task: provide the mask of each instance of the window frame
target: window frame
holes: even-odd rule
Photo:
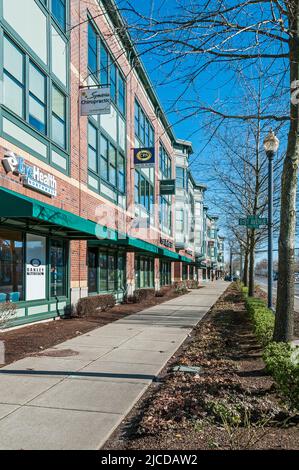
[[[51,31],[51,26],[53,26],[61,36],[65,44],[67,61],[70,57],[70,53],[69,34],[57,27],[57,23],[53,18],[50,8],[50,2],[44,2],[40,0],[35,0],[38,5],[47,18],[47,32],[48,60],[46,65],[37,55],[22,39],[9,23],[6,22],[0,10],[0,43],[5,37],[24,55],[24,71],[25,89],[23,101],[24,101],[24,106],[22,118],[11,109],[3,103],[0,106],[0,125],[4,118],[18,127],[32,137],[38,140],[45,148],[45,152],[43,153],[28,144],[5,132],[1,132],[5,138],[22,149],[61,172],[68,175],[70,170],[70,98],[70,72],[68,67],[66,67],[66,84],[63,84],[51,69],[52,58]],[[46,133],[40,130],[29,122],[29,64],[32,63],[46,78],[46,107],[45,111],[46,123],[45,121]],[[52,140],[52,130],[51,115],[52,103],[51,86],[53,83],[65,97],[66,120],[65,143],[64,148]],[[65,162],[64,166],[60,165],[54,161],[53,151],[61,156]],[[66,21],[68,21],[69,15],[69,1],[66,0]],[[4,73],[4,64],[1,65],[0,76]]]

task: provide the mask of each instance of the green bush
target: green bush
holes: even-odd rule
[[[272,375],[277,385],[278,390],[287,400],[291,408],[299,410],[299,347],[295,347],[287,343],[279,343],[271,342],[265,349],[263,356],[267,371]]]
[[[275,318],[273,312],[267,308],[264,302],[260,299],[250,297],[246,297],[245,300],[247,310],[252,320],[254,326],[254,330],[258,340],[261,344],[264,347],[269,344],[272,340],[273,335]]]

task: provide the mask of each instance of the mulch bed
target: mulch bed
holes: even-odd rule
[[[163,371],[157,382],[151,386],[123,423],[104,446],[105,450],[146,449],[178,449],[182,450],[199,449],[299,449],[299,416],[290,413],[281,398],[277,396],[272,379],[266,374],[261,356],[262,352],[253,333],[252,326],[246,312],[244,302],[236,286],[232,285],[226,291]],[[197,375],[172,371],[174,364],[202,367]]]
[[[101,312],[97,317],[91,317],[63,319],[30,325],[5,332],[0,332],[0,341],[5,341],[5,355],[6,365],[10,363],[25,357],[45,350],[67,340],[123,318],[126,316],[136,313],[152,306],[159,304],[177,297],[182,294],[176,294],[173,290],[169,290],[163,297],[155,297],[144,300],[138,303],[120,304],[105,312]],[[5,366],[0,364],[0,367]]]

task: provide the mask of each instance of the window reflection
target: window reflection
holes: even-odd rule
[[[10,301],[17,302],[24,299],[24,292],[23,273],[24,267],[23,244],[22,234],[13,231],[5,230],[0,230],[0,302]]]

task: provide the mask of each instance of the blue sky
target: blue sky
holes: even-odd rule
[[[207,200],[212,212],[221,216],[221,190],[219,194],[219,204],[213,205],[212,200],[219,189],[211,164],[211,156],[221,152],[211,137],[211,131],[209,124],[211,116],[207,114],[199,114],[183,120],[182,108],[198,103],[220,108],[233,113],[240,111],[240,103],[244,98],[246,94],[240,86],[240,80],[229,66],[222,70],[221,64],[214,64],[200,74],[196,79],[193,86],[188,85],[186,91],[186,85],[183,81],[184,74],[191,71],[194,61],[185,59],[182,64],[179,64],[176,70],[172,70],[172,63],[160,65],[166,60],[165,56],[159,56],[152,52],[147,52],[141,56],[165,111],[177,137],[193,141],[194,154],[191,160],[191,168],[197,180],[208,185]],[[117,0],[119,7],[123,8],[130,4],[139,12],[147,17],[152,16],[158,18],[170,17],[178,13],[176,0],[147,0],[143,1],[137,0]],[[263,93],[266,100],[272,94],[276,79],[272,83],[268,82],[263,83]],[[243,131],[239,121],[233,121],[229,127],[238,134]],[[130,13],[123,11],[123,15],[127,18],[129,24],[135,23],[136,19]],[[281,152],[285,150],[285,132],[279,135],[281,142]],[[250,79],[254,77],[255,71],[248,69],[245,73]],[[272,101],[268,99],[267,106],[270,110],[273,105]],[[272,69],[273,73],[280,72],[276,65]],[[182,93],[179,106],[176,101]],[[143,51],[146,46],[138,49]],[[135,33],[133,29],[132,33],[133,37]],[[182,0],[186,5],[186,0]]]

